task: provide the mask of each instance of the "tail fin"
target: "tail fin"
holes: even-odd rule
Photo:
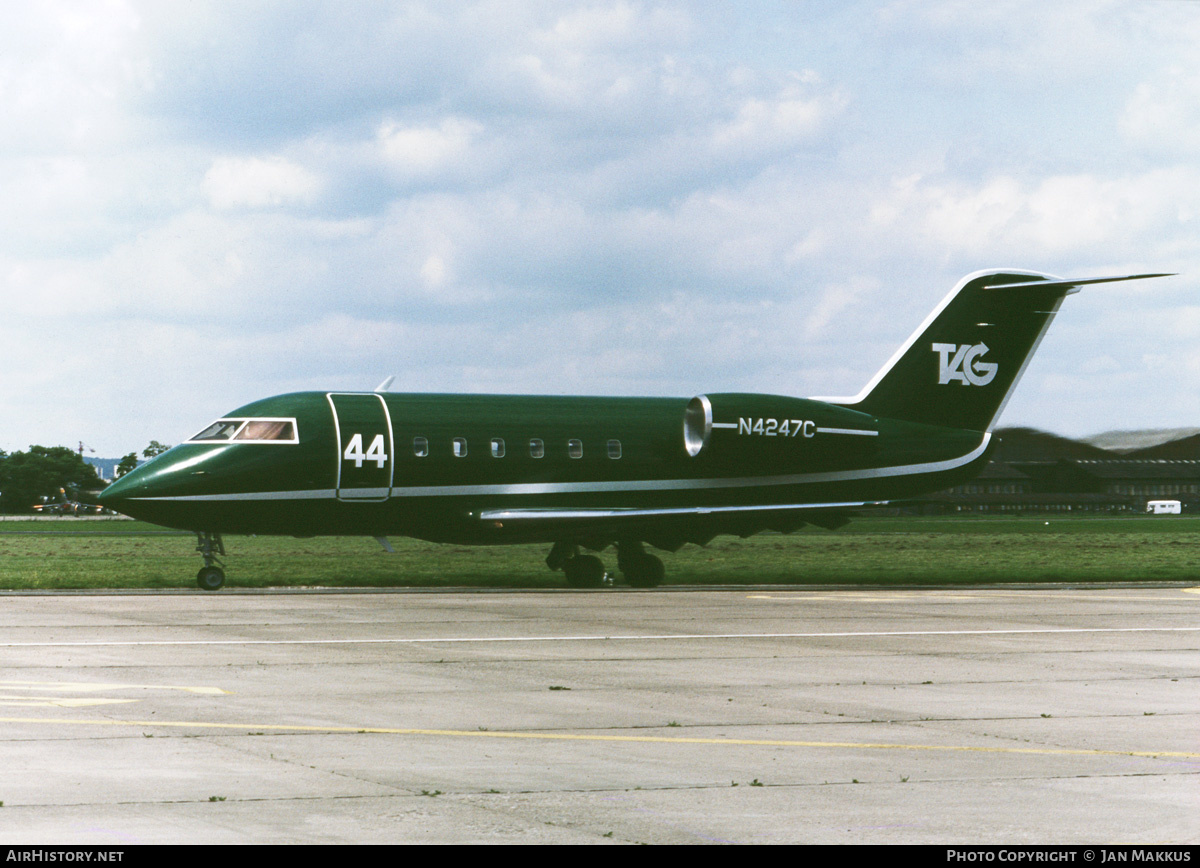
[[[1073,280],[1063,280],[1044,274],[1014,270],[975,272],[962,280],[856,398],[831,400],[877,416],[936,425],[982,431],[990,430],[1004,407],[1065,296],[1088,284],[1168,276],[1164,274],[1145,274]]]

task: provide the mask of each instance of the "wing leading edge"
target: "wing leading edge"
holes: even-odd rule
[[[706,507],[650,508],[587,508],[567,509],[543,508],[482,510],[477,516],[484,521],[556,521],[652,518],[671,517],[696,517],[727,514],[750,514],[798,511],[827,511],[887,505],[888,501],[856,501],[845,502]]]
[[[550,529],[561,539],[572,540],[597,550],[626,538],[640,540],[665,551],[676,551],[685,543],[704,545],[722,533],[747,537],[765,531],[790,533],[808,524],[831,530],[849,523],[851,509],[884,505],[886,501],[849,501],[843,502],[746,506],[648,508],[568,508],[490,509],[476,513],[479,520],[499,526],[518,527],[541,534]]]

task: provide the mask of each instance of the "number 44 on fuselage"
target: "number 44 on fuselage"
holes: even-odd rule
[[[456,544],[551,543],[548,566],[563,569],[571,586],[599,586],[607,575],[599,557],[580,552],[617,546],[617,567],[631,586],[654,586],[663,578],[663,565],[642,544],[673,552],[687,542],[703,544],[717,535],[794,530],[807,523],[836,528],[853,508],[903,499],[956,485],[977,474],[987,460],[995,422],[1064,297],[1086,284],[1165,276],[1148,274],[1065,280],[1034,272],[1004,270],[973,273],[960,282],[857,397],[809,399],[758,394],[711,394],[690,398],[644,398],[313,392],[282,395],[248,404],[115,482],[100,497],[101,504],[142,520],[197,532],[205,565],[197,577],[202,588],[215,590],[224,583],[222,534],[341,535],[400,535]]]

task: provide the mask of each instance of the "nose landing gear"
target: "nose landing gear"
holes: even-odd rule
[[[196,551],[202,554],[205,566],[200,569],[197,575],[197,583],[200,588],[207,591],[215,591],[220,589],[225,581],[225,576],[216,555],[224,556],[225,552],[221,535],[207,532],[197,533],[197,546]]]

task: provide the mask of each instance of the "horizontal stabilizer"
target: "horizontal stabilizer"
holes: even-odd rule
[[[1038,288],[1042,289],[1053,288],[1072,288],[1086,285],[1175,276],[1175,273],[1156,273],[1154,274],[1143,274],[1069,280],[1061,279],[1043,280],[1015,283],[1003,283],[983,286],[987,290],[999,289]]]

